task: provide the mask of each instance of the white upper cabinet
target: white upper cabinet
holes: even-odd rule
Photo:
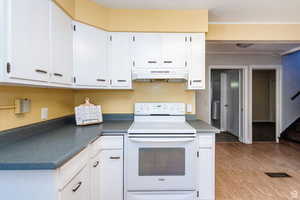
[[[50,81],[54,83],[65,84],[69,84],[69,85],[73,83],[73,32],[72,19],[62,10],[55,3],[51,2],[51,66],[51,70]]]
[[[76,85],[81,86],[103,87],[107,87],[108,83],[107,70],[107,33],[104,31],[91,26],[86,25],[81,23],[75,23],[74,46],[74,61]]]
[[[180,34],[172,33],[170,34],[162,34],[162,67],[167,68],[182,68],[186,67],[187,63],[188,49],[188,43],[186,34]]]
[[[190,44],[189,51],[189,58],[188,62],[189,72],[188,84],[188,89],[194,90],[201,89],[205,89],[205,34],[203,33],[197,33],[199,34],[194,34],[190,35],[189,40]]]
[[[49,77],[50,63],[50,15],[49,0],[21,0],[11,0],[9,1],[5,1],[7,14],[6,19],[7,27],[6,31],[8,44],[7,55],[7,73],[10,78],[39,81],[48,81]]]
[[[134,67],[138,68],[142,67],[143,68],[148,68],[157,67],[161,66],[161,42],[162,44],[161,34],[157,33],[137,33],[133,35],[132,42],[133,40],[132,47],[133,57]]]
[[[110,80],[110,87],[112,88],[127,89],[132,89],[131,70],[132,65],[131,58],[130,49],[131,37],[129,33],[120,33],[114,32],[116,33],[109,33],[108,40],[109,40],[108,49],[108,69]]]

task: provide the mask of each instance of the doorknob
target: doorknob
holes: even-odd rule
[[[230,105],[226,104],[225,103],[224,107],[228,107]]]

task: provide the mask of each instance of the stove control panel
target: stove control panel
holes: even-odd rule
[[[165,115],[172,116],[185,115],[186,112],[184,103],[135,103],[134,114],[137,115],[149,115],[147,116],[156,115]]]

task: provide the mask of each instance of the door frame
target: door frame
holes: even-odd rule
[[[276,76],[276,80],[275,78],[276,84],[276,109],[275,113],[276,133],[276,143],[279,143],[279,138],[281,133],[282,127],[282,66],[280,65],[250,65],[249,68],[249,93],[248,97],[249,101],[249,110],[248,115],[249,121],[248,125],[250,134],[249,133],[250,138],[248,139],[252,142],[252,128],[253,116],[252,111],[253,105],[253,96],[252,92],[253,82],[253,70],[275,70]]]
[[[211,75],[211,71],[214,69],[237,69],[242,70],[242,79],[243,85],[242,83],[243,89],[242,100],[243,101],[238,104],[242,105],[243,109],[241,108],[239,113],[240,117],[240,118],[244,119],[241,121],[240,119],[239,130],[239,138],[240,142],[247,144],[251,144],[252,142],[252,132],[249,132],[249,129],[248,116],[247,112],[249,104],[247,95],[249,89],[248,85],[249,81],[248,69],[249,67],[245,65],[211,65],[209,66],[208,67],[208,74],[209,72],[208,81],[208,85],[209,111],[209,124],[211,124],[211,106],[212,94]],[[244,131],[242,131],[242,136],[241,133],[241,127],[244,127]],[[251,135],[248,134],[251,133]],[[241,97],[240,100],[241,101]]]

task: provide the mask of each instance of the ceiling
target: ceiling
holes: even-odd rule
[[[207,42],[206,47],[206,52],[209,54],[260,54],[275,55],[279,55],[283,53],[292,49],[300,47],[300,44],[272,44],[264,43],[266,44],[261,43],[253,44],[254,45],[247,47],[249,48],[239,48],[235,45],[240,42],[237,42],[227,43],[211,42]]]
[[[140,9],[209,9],[209,22],[228,23],[300,23],[300,16],[299,12],[300,4],[300,0],[230,0],[94,0],[102,5],[113,8]]]

